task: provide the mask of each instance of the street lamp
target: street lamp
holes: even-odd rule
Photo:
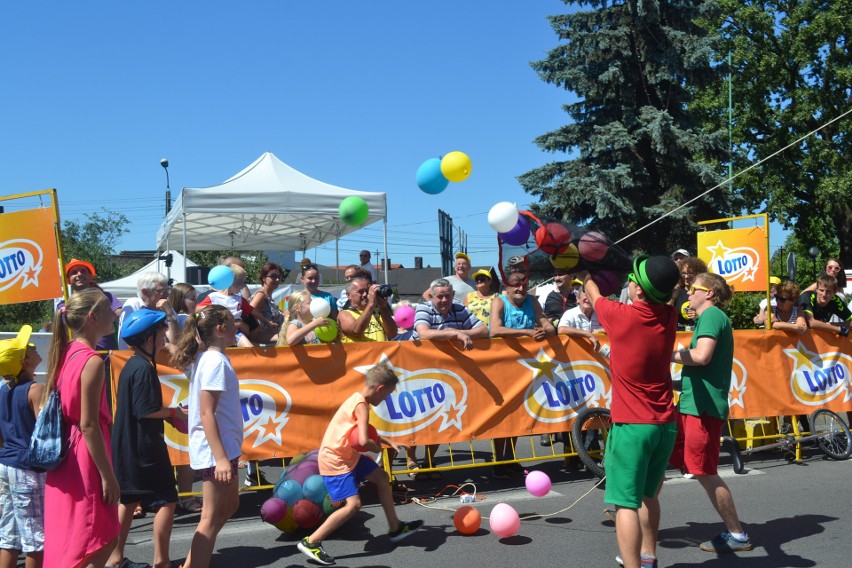
[[[171,209],[171,196],[170,189],[168,168],[169,164],[168,160],[164,158],[160,160],[160,165],[165,169],[167,184],[166,191],[165,212],[167,216]]]
[[[814,267],[815,277],[818,275],[817,264],[817,260],[820,253],[820,249],[815,245],[808,248],[808,253],[812,258]]]

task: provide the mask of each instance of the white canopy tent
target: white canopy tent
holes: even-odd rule
[[[157,250],[167,250],[170,245],[182,244],[184,252],[188,250],[253,250],[302,251],[335,240],[360,228],[346,225],[339,218],[338,207],[343,198],[359,195],[367,204],[370,212],[364,226],[384,220],[384,252],[387,259],[387,219],[386,194],[356,191],[333,186],[307,176],[287,165],[270,152],[266,152],[244,170],[217,186],[198,188],[184,188],[157,233]]]
[[[122,300],[137,297],[137,280],[142,273],[149,272],[158,272],[169,275],[176,282],[189,282],[186,272],[186,267],[195,267],[197,264],[186,258],[178,251],[169,251],[173,256],[173,262],[170,271],[166,266],[165,261],[156,258],[132,274],[116,280],[104,283],[99,283],[100,287]]]

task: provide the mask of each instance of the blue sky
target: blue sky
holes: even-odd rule
[[[309,176],[345,188],[388,193],[390,258],[411,267],[415,256],[422,256],[426,265],[439,266],[437,209],[443,209],[466,234],[474,264],[496,264],[495,235],[487,223],[487,211],[497,201],[512,201],[523,207],[531,202],[515,178],[555,158],[534,146],[532,139],[567,122],[561,106],[572,101],[568,92],[541,81],[529,65],[558,44],[545,16],[564,12],[569,8],[559,0],[495,3],[482,0],[414,2],[328,0],[324,2],[102,2],[96,3],[24,2],[5,5],[0,23],[0,46],[5,54],[3,67],[0,196],[57,187],[63,220],[105,208],[125,213],[131,220],[130,232],[120,241],[118,249],[152,249],[164,212],[165,174],[159,162],[167,157],[173,197],[184,187],[218,185],[268,151]],[[474,163],[471,177],[435,197],[420,192],[413,179],[418,166],[425,160],[455,150],[465,151]],[[341,264],[355,262],[360,248],[381,249],[382,224],[371,225],[340,241]],[[310,257],[323,264],[334,264],[334,244],[307,251]],[[32,206],[24,200],[5,204],[7,212]]]

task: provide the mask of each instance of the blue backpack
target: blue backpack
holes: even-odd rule
[[[37,417],[28,452],[29,463],[34,467],[46,470],[54,470],[62,463],[68,451],[68,440],[64,433],[65,428],[59,391],[55,389],[50,394],[45,405]]]

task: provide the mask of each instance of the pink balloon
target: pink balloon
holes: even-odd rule
[[[520,519],[518,514],[513,507],[505,503],[498,503],[492,510],[490,515],[489,522],[491,530],[501,538],[506,538],[515,535],[518,531],[520,527]]]
[[[549,477],[545,472],[536,470],[537,471],[532,471],[525,477],[525,485],[530,494],[536,497],[541,497],[545,495],[550,491],[552,483]]]
[[[603,270],[592,274],[592,280],[598,285],[600,292],[603,296],[608,296],[619,292],[621,281],[617,274],[608,270]]]
[[[411,329],[413,326],[415,318],[415,309],[408,305],[404,305],[397,308],[394,314],[394,319],[400,328]]]
[[[607,238],[602,233],[591,231],[586,233],[579,239],[578,246],[579,252],[582,258],[589,261],[600,261],[605,257],[609,249]]]
[[[280,521],[286,516],[288,507],[285,501],[277,497],[273,497],[266,500],[263,504],[261,508],[260,514],[263,521],[272,524],[274,524]]]

